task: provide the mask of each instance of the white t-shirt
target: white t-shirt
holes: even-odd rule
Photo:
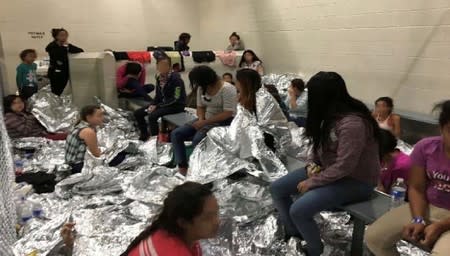
[[[241,67],[243,69],[252,69],[256,71],[259,71],[257,70],[258,68],[261,64],[261,62],[259,61],[254,61],[256,62],[252,62],[251,64],[248,64],[244,62]]]
[[[206,93],[202,95],[203,92],[201,88],[198,88],[197,93],[197,107],[206,107],[205,119],[208,119],[213,116],[219,113],[226,111],[231,111],[236,112],[237,98],[237,94],[236,89],[231,83],[224,82],[222,87],[214,96],[210,96]]]

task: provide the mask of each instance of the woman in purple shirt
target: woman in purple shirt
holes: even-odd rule
[[[350,96],[348,92],[344,81],[340,75],[334,72],[319,72],[310,79],[307,85],[308,89],[308,112],[306,126],[306,135],[312,143],[314,154],[306,167],[292,172],[274,182],[271,186],[271,192],[274,204],[280,214],[280,218],[285,226],[286,236],[301,236],[307,243],[306,250],[309,256],[319,256],[323,251],[319,228],[313,219],[314,215],[323,210],[330,209],[346,204],[358,201],[367,200],[370,196],[378,180],[380,167],[378,143],[379,133],[378,125],[372,116],[368,108],[360,101]],[[301,193],[301,197],[293,202],[291,196]]]
[[[442,136],[426,138],[418,142],[410,156],[412,165],[409,180],[409,203],[391,210],[371,225],[367,230],[365,239],[370,250],[376,255],[399,255],[394,244],[402,238],[426,250],[431,250],[433,255],[449,255],[450,249],[450,99],[439,105],[442,110],[439,117],[439,123]]]

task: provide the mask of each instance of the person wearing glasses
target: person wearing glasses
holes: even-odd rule
[[[171,133],[171,141],[174,148],[175,160],[181,174],[186,175],[188,167],[188,160],[186,156],[186,150],[184,142],[188,140],[192,139],[192,145],[195,146],[203,139],[211,128],[219,126],[228,126],[231,122],[236,111],[237,97],[236,88],[231,84],[222,80],[213,69],[204,65],[194,67],[189,74],[189,78],[193,91],[197,91],[197,113],[198,119],[193,122],[177,128]]]

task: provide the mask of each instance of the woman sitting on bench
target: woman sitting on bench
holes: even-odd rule
[[[186,92],[184,83],[179,73],[171,71],[171,59],[166,56],[161,56],[157,61],[157,69],[159,74],[156,78],[156,93],[154,101],[149,106],[136,110],[134,113],[140,132],[140,140],[146,141],[149,137],[158,135],[158,119],[163,116],[183,112],[186,104]],[[147,115],[150,128],[150,134],[145,118]]]
[[[408,190],[409,204],[405,204],[388,212],[368,228],[365,239],[370,250],[376,255],[399,255],[396,249],[396,242],[403,238],[428,251],[432,251],[432,255],[448,255],[450,251],[450,99],[439,105],[442,110],[439,117],[439,123],[441,131],[441,136],[422,139],[415,146],[411,156],[412,168],[410,173]]]
[[[197,113],[198,119],[192,123],[179,127],[172,132],[171,137],[171,141],[174,147],[175,160],[181,174],[185,175],[188,167],[188,163],[185,146],[184,142],[191,139],[194,147],[203,139],[211,128],[219,126],[228,126],[232,121],[236,108],[236,89],[233,85],[223,81],[214,70],[207,66],[202,65],[196,67],[189,73],[189,77],[193,91],[197,90]]]
[[[380,168],[378,142],[379,134],[379,128],[367,107],[360,101],[350,96],[343,79],[340,75],[334,72],[319,72],[308,81],[308,111],[306,127],[306,135],[312,143],[314,153],[306,167],[292,172],[272,183],[270,188],[274,204],[278,211],[285,228],[287,239],[291,236],[301,237],[307,242],[306,250],[309,256],[319,256],[324,251],[319,228],[314,220],[314,216],[321,211],[338,207],[346,204],[369,199],[377,183]],[[300,193],[302,195],[293,203],[292,196]]]

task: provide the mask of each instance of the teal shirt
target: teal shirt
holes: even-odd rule
[[[16,76],[16,80],[17,86],[19,90],[25,86],[33,87],[37,87],[37,78],[36,74],[37,66],[35,63],[29,64],[21,63],[21,64],[17,66],[16,71],[17,71]]]

